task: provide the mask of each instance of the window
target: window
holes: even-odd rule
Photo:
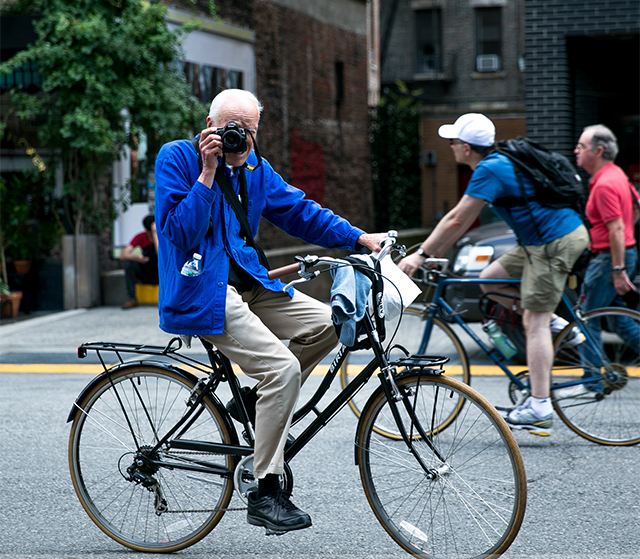
[[[441,27],[441,13],[440,9],[427,9],[416,11],[416,73],[427,73],[440,72],[442,68]]]
[[[235,88],[243,89],[243,76],[242,72],[229,69],[224,69],[202,64],[187,62],[183,62],[182,66],[187,82],[191,85],[194,95],[199,98],[202,103],[209,104],[215,96],[224,89]]]
[[[498,71],[502,69],[502,39],[501,8],[480,8],[476,9],[476,70],[480,72],[493,71]]]

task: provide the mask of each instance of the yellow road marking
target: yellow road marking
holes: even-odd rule
[[[0,373],[29,373],[52,374],[86,374],[97,375],[104,371],[101,364],[0,364]],[[470,367],[472,376],[499,376],[505,374],[497,366],[481,365],[475,365]],[[444,366],[446,375],[460,375],[462,371],[461,366]],[[348,371],[350,375],[356,375],[364,369],[364,364],[348,365]],[[313,370],[312,375],[326,375],[330,365],[319,365]],[[582,375],[582,369],[576,368],[563,370],[563,374],[570,376]],[[640,367],[627,367],[627,374],[636,377],[640,376]],[[527,370],[526,366],[508,366],[513,375]],[[193,367],[182,365],[178,365],[182,368],[195,374],[202,373]],[[233,365],[236,374],[240,375],[244,374],[238,366]]]
[[[87,374],[96,375],[103,372],[103,368],[101,364],[0,364],[0,373],[29,373],[52,374]],[[318,375],[323,375],[327,373],[330,365],[318,365],[311,374]],[[192,366],[178,365],[179,367],[195,374],[202,372]],[[232,365],[236,374],[243,375],[242,370],[236,365]]]

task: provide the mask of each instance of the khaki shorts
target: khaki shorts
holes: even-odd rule
[[[570,271],[580,255],[589,246],[589,235],[586,226],[582,225],[573,231],[544,245],[534,246],[518,246],[497,260],[503,267],[511,278],[522,278],[522,282],[520,287],[521,305],[524,309],[541,312],[548,311],[553,312],[560,301]]]

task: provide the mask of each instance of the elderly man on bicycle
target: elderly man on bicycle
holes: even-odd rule
[[[569,273],[577,259],[589,244],[589,235],[580,215],[571,208],[557,209],[543,206],[535,200],[534,186],[527,176],[523,176],[523,185],[531,202],[528,207],[507,208],[493,205],[493,210],[515,230],[520,243],[516,248],[496,260],[483,270],[481,277],[489,279],[522,278],[520,294],[527,344],[527,360],[531,382],[531,396],[519,406],[510,411],[506,419],[512,428],[529,430],[532,434],[550,435],[552,423],[552,406],[550,396],[550,380],[553,357],[553,347],[550,327],[554,311],[560,300]],[[493,204],[501,198],[521,196],[520,185],[511,162],[507,157],[494,151],[495,127],[491,120],[481,114],[469,113],[458,118],[454,124],[441,126],[438,134],[449,141],[456,162],[470,166],[473,173],[465,193],[456,206],[446,214],[418,250],[401,261],[398,266],[410,276],[423,264],[426,257],[443,255],[468,229],[478,216],[485,203]],[[494,290],[510,297],[518,295],[517,289],[506,285]]]
[[[253,239],[262,216],[286,232],[307,242],[331,248],[379,250],[378,243],[385,235],[370,235],[306,197],[303,192],[287,184],[259,154],[256,139],[262,106],[255,96],[248,91],[231,89],[221,92],[212,101],[206,127],[195,143],[185,140],[170,142],[162,147],[156,162],[156,217],[159,245],[159,303],[160,327],[166,332],[183,335],[198,335],[208,340],[253,379],[257,380],[257,397],[245,402],[248,413],[255,416],[254,473],[258,480],[258,491],[249,495],[248,523],[281,532],[309,527],[311,522],[309,515],[298,509],[280,489],[279,477],[283,472],[283,455],[293,412],[301,386],[317,363],[337,344],[329,307],[290,288],[286,293],[280,280],[269,280],[265,260]],[[181,275],[180,269],[195,253],[201,255],[201,273],[196,276]],[[243,209],[234,208],[233,197],[239,198]],[[231,415],[238,404],[232,401],[228,407]],[[224,194],[224,186],[233,190],[231,195]],[[290,340],[288,347],[281,343],[283,339]],[[248,235],[243,220],[251,230]]]

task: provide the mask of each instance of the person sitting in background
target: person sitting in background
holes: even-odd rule
[[[155,219],[153,215],[147,215],[142,222],[145,230],[135,235],[121,253],[120,260],[124,262],[126,284],[128,299],[122,306],[123,309],[129,309],[138,306],[135,288],[136,283],[151,284],[158,284],[158,241],[156,231]]]

